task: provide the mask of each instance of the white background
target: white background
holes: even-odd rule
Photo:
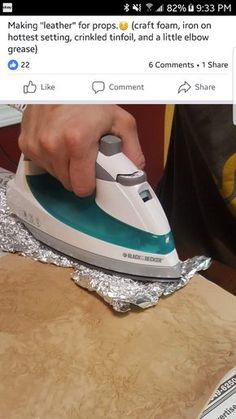
[[[8,55],[7,49],[9,45],[7,38],[7,33],[43,34],[60,33],[60,30],[50,30],[46,32],[41,29],[37,32],[30,30],[8,30],[8,21],[23,22],[39,22],[43,21],[54,22],[58,20],[65,22],[75,21],[76,17],[18,17],[0,16],[0,49],[1,63],[0,86],[0,102],[7,102],[71,102],[104,102],[173,103],[203,103],[232,103],[233,99],[232,83],[233,73],[233,50],[236,40],[235,34],[236,18],[231,16],[163,16],[139,17],[133,16],[99,17],[77,17],[77,21],[103,23],[127,21],[130,27],[133,21],[143,23],[150,21],[167,23],[176,22],[182,26],[182,22],[196,22],[200,25],[209,22],[212,26],[211,30],[192,30],[177,31],[184,36],[192,32],[196,34],[207,34],[211,37],[209,41],[191,42],[123,42],[117,43],[109,41],[105,43],[97,42],[70,43],[58,42],[45,43],[39,47],[39,54],[18,54]],[[150,69],[148,65],[149,61],[176,62],[192,62],[200,64],[200,68],[190,69]],[[145,88],[141,91],[109,90],[110,83],[126,85],[143,84]],[[9,70],[7,64],[10,59],[15,59],[20,62],[25,61],[30,61],[30,69]],[[201,66],[202,61],[228,62],[228,69],[205,69]],[[92,88],[92,83],[95,79],[105,81],[105,91],[95,94]],[[23,85],[28,83],[31,79],[37,87],[36,93],[23,94]],[[196,91],[195,86],[198,82],[207,85],[215,85],[215,91]],[[74,35],[84,33],[89,34],[91,30],[86,31],[74,25],[72,31],[65,30],[61,33]],[[95,33],[131,34],[133,30],[122,31],[118,29],[109,31],[100,30]],[[186,81],[191,85],[191,89],[187,92],[178,93],[178,87]],[[36,42],[11,42],[10,46],[28,46]],[[156,30],[154,34],[170,33],[177,32],[174,30]],[[150,35],[154,30],[140,30],[140,34]],[[54,90],[42,90],[47,84],[55,86]]]

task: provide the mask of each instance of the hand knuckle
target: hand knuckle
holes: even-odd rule
[[[75,131],[68,131],[65,136],[65,140],[68,147],[72,152],[77,151],[80,147],[81,149],[81,138],[79,134],[74,132]]]
[[[27,148],[27,141],[26,143],[25,138],[21,133],[18,140],[19,149],[20,148],[23,153],[24,153]]]
[[[39,142],[42,149],[48,154],[54,154],[56,150],[57,146],[56,142],[55,142],[54,138],[51,138],[45,135],[42,135],[40,138]]]

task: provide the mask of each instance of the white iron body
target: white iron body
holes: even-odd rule
[[[124,246],[105,241],[80,231],[66,224],[54,216],[43,207],[34,196],[27,181],[27,176],[35,176],[45,173],[42,169],[37,167],[32,161],[25,160],[22,155],[19,164],[15,178],[8,183],[7,199],[12,212],[18,216],[36,238],[59,251],[86,263],[116,272],[136,277],[136,279],[153,281],[159,279],[168,281],[178,279],[180,275],[180,263],[175,247],[168,253],[155,253],[137,249],[131,249],[125,245],[126,240],[124,236]],[[115,137],[109,135],[101,138],[101,144],[97,159],[96,204],[106,213],[125,224],[156,236],[167,236],[166,241],[170,232],[170,226],[161,205],[154,192],[146,180],[145,173],[137,168],[120,150],[120,140]]]

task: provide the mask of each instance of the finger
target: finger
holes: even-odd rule
[[[76,156],[72,156],[70,160],[70,166],[69,170],[70,174],[70,181],[72,189],[77,196],[83,197],[91,195],[95,189],[96,178],[95,180],[95,166],[98,150],[98,146],[95,142],[94,146],[87,150],[83,153],[81,153]]]
[[[140,169],[144,169],[145,165],[145,158],[140,145],[139,142],[138,137],[135,137],[133,133],[125,133],[121,135],[123,146],[122,145],[122,150],[127,157]]]
[[[50,160],[40,159],[40,157],[36,159],[35,158],[33,159],[32,160],[35,165],[44,170],[51,175],[56,178],[57,178],[56,172],[55,171],[52,165]]]
[[[116,135],[118,135],[122,140],[122,150],[133,162],[138,168],[143,169],[145,165],[145,160],[140,144],[135,120],[130,114],[126,114],[120,122],[116,129],[117,129]]]
[[[46,158],[45,157],[46,154],[42,152],[41,147],[40,148],[38,144],[36,141],[33,145],[28,143],[27,138],[26,138],[21,135],[20,136],[18,142],[21,150],[25,157],[26,158],[34,162],[35,165],[49,173],[53,176],[56,177],[56,175],[52,165],[50,159]]]
[[[63,185],[67,190],[71,191],[72,189],[71,183],[70,181],[69,162],[69,158],[62,146],[57,151],[53,157],[51,164],[53,171],[54,172],[56,177]]]
[[[38,141],[35,141],[35,143],[30,145],[30,150],[34,161],[43,168],[49,173],[60,181],[66,189],[71,190],[69,171],[69,161],[68,152],[63,142],[59,136],[57,137],[54,132],[52,135],[49,130],[46,135],[41,135]]]

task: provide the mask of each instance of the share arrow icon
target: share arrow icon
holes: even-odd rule
[[[191,88],[191,85],[187,82],[185,81],[184,83],[180,85],[178,89],[178,93],[181,93],[183,91],[184,93],[188,92]]]

